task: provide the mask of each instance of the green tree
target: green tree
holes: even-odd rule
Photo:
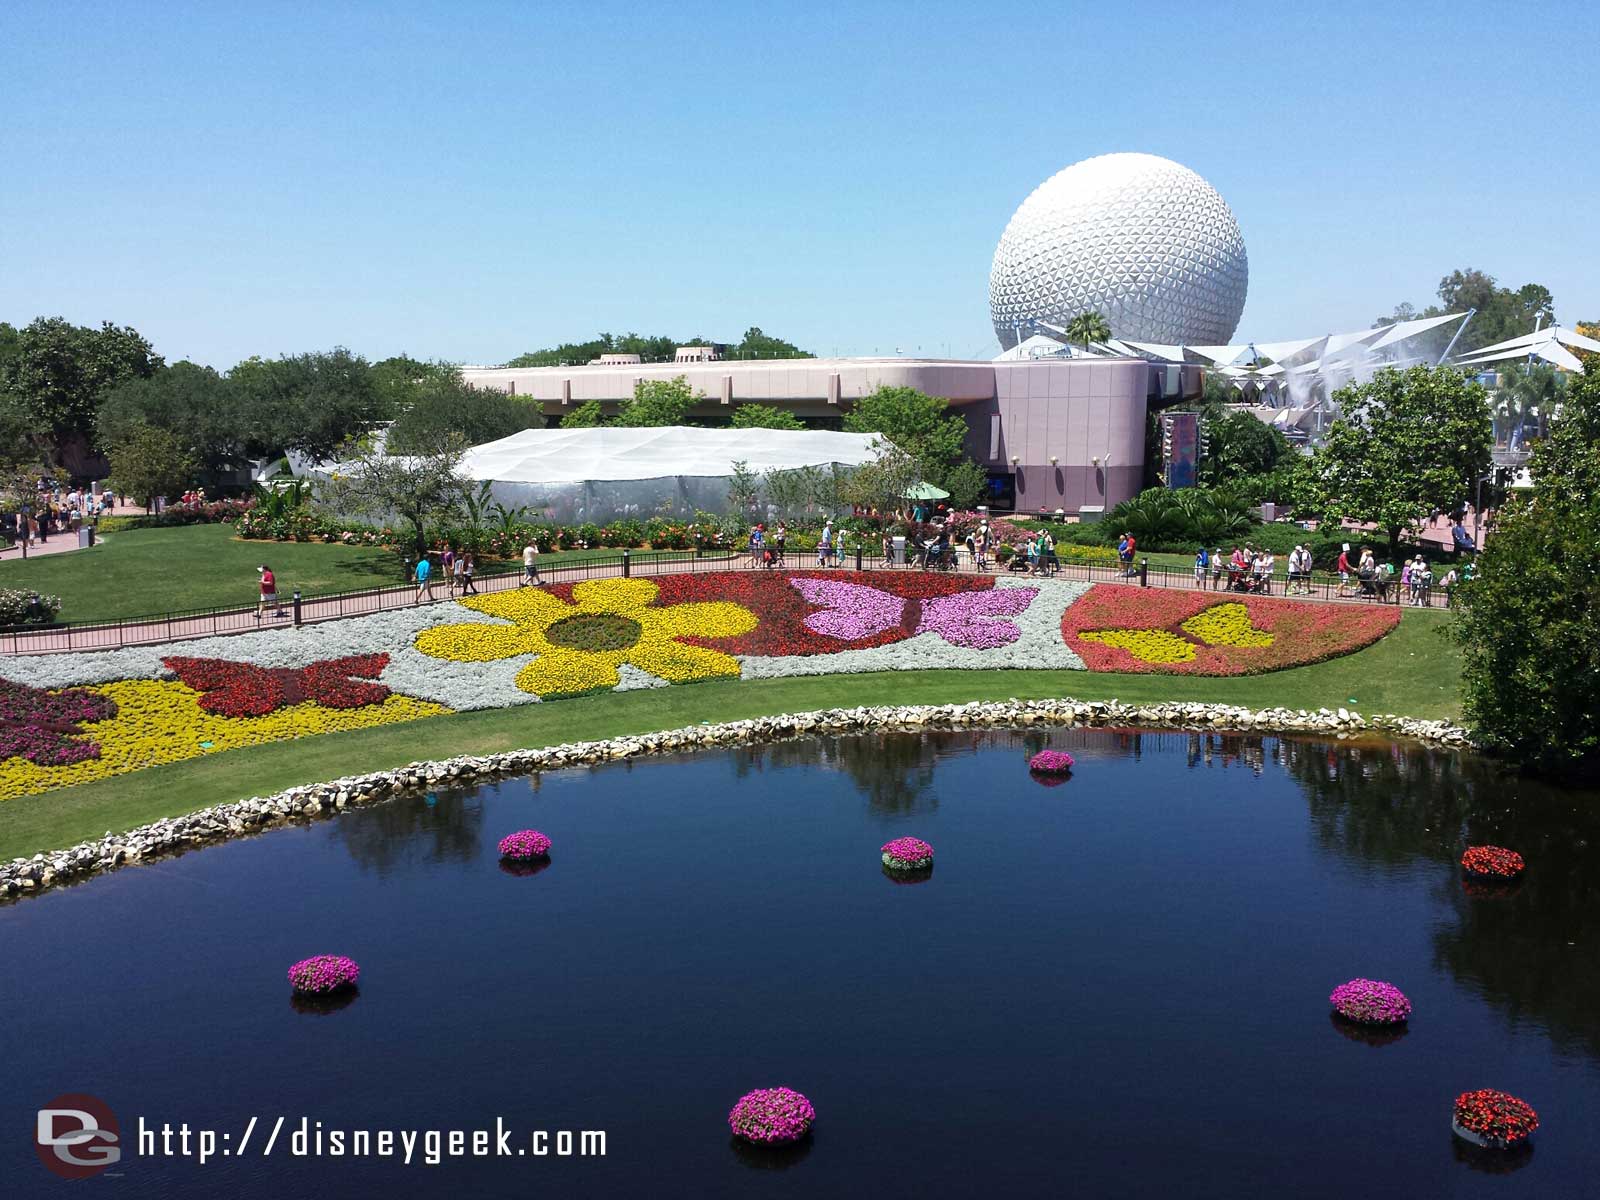
[[[1463,650],[1465,712],[1485,744],[1527,767],[1594,773],[1600,769],[1600,354],[1587,357],[1585,374],[1573,379],[1559,417],[1552,421],[1548,437],[1533,446],[1530,466],[1532,493],[1509,496],[1479,557],[1474,580],[1462,588],[1451,633]]]
[[[105,395],[95,420],[98,445],[113,446],[126,441],[137,429],[149,427],[173,433],[197,459],[206,484],[213,486],[244,457],[233,393],[227,380],[211,368],[180,360],[146,378],[134,377],[112,386]]]
[[[407,526],[413,555],[419,558],[427,552],[429,531],[458,519],[465,510],[468,497],[474,494],[474,487],[459,468],[466,446],[459,433],[443,433],[432,443],[415,445],[406,455],[390,455],[369,447],[354,459],[342,464],[325,489],[324,504],[336,513],[365,516],[381,521],[398,520]]]
[[[924,480],[954,493],[949,484],[953,472],[966,461],[963,451],[967,424],[961,416],[949,414],[949,400],[929,396],[913,388],[884,386],[860,400],[844,419],[844,430],[857,433],[879,433],[890,443],[912,457],[918,465]],[[970,482],[971,471],[967,471],[956,481],[965,488]]]
[[[1206,406],[1201,415],[1207,446],[1206,454],[1199,463],[1199,481],[1210,486],[1226,484],[1248,477],[1269,474],[1293,452],[1282,432],[1239,407]]]
[[[611,423],[620,427],[657,427],[686,425],[688,412],[699,399],[683,375],[671,379],[640,380],[635,386],[632,398],[624,403],[620,411]]]
[[[1088,311],[1079,314],[1071,319],[1065,328],[1068,339],[1081,345],[1086,349],[1091,342],[1105,342],[1112,337],[1111,327],[1105,317],[1097,311]]]
[[[606,423],[602,406],[598,400],[590,400],[578,406],[564,416],[560,422],[560,428],[589,428],[602,426]]]
[[[923,477],[920,463],[915,457],[885,440],[876,459],[853,469],[840,481],[839,494],[844,502],[886,514],[895,513],[906,507],[905,493]]]
[[[803,422],[791,411],[772,405],[746,403],[735,408],[731,420],[731,427],[741,429],[758,428],[788,430],[805,430]]]
[[[1488,470],[1493,439],[1486,391],[1454,369],[1417,366],[1404,370],[1382,369],[1368,382],[1339,389],[1333,397],[1342,410],[1311,462],[1317,505],[1323,515],[1376,524],[1388,537],[1391,560],[1398,556],[1401,533],[1437,511],[1457,511],[1473,496],[1477,482]]]
[[[1409,302],[1398,305],[1392,314],[1375,319],[1374,326],[1437,316],[1474,309],[1475,313],[1458,338],[1452,353],[1461,356],[1475,349],[1532,332],[1539,321],[1548,326],[1554,319],[1553,297],[1546,286],[1528,283],[1515,290],[1500,286],[1492,276],[1473,267],[1454,270],[1441,279],[1437,292],[1439,303],[1418,311]],[[1423,357],[1437,359],[1460,327],[1454,324],[1418,336],[1407,348]]]
[[[757,473],[750,470],[746,460],[734,460],[731,465],[729,480],[728,502],[732,513],[742,517],[747,517],[755,512],[759,500],[761,479]]]
[[[812,357],[809,353],[787,341],[764,333],[758,326],[747,329],[741,341],[728,351],[731,358],[745,359]]]
[[[297,450],[316,460],[333,459],[341,448],[395,416],[392,393],[385,393],[367,360],[339,346],[331,351],[285,356],[271,362],[253,358],[235,367],[229,376],[239,400],[241,426],[252,449],[258,452]]]
[[[116,492],[129,494],[139,503],[149,505],[156,496],[175,496],[191,484],[200,465],[184,438],[171,430],[141,425],[133,428],[122,441],[112,446],[110,453],[110,480]]]
[[[126,378],[151,376],[164,361],[135,329],[105,323],[98,329],[74,325],[58,317],[40,318],[4,337],[5,351],[0,357],[0,403],[15,407],[54,459],[82,473],[91,473],[95,418],[102,398],[110,387]]]
[[[392,453],[409,453],[413,448],[435,445],[447,434],[458,434],[466,446],[477,446],[543,424],[543,416],[533,403],[492,388],[474,388],[464,382],[459,371],[452,368],[444,371],[431,370],[416,382],[390,428],[387,445]]]

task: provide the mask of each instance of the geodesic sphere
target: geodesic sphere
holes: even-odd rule
[[[1168,159],[1141,153],[1115,153],[1082,160],[1047,179],[1019,206],[1002,235],[993,260],[990,282],[990,315],[1002,346],[1009,349],[1036,331],[1026,325],[1035,319],[1062,328],[1083,312],[1098,312],[1108,320],[1114,338],[1194,346],[1224,344],[1232,337],[1245,304],[1249,259],[1237,222],[1218,192],[1195,172]]]

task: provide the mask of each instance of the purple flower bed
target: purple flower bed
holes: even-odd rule
[[[78,723],[109,719],[117,714],[117,705],[104,695],[75,687],[56,693],[0,679],[0,759],[19,756],[41,766],[60,766],[99,757],[100,748],[97,742],[81,738]]]
[[[1347,1020],[1369,1025],[1396,1025],[1406,1022],[1412,1010],[1410,1002],[1400,990],[1387,982],[1358,978],[1336,986],[1329,998],[1334,1011]]]
[[[1031,771],[1047,774],[1064,774],[1070,772],[1076,763],[1069,752],[1046,749],[1035,754],[1029,761],[1028,766]]]
[[[295,963],[289,968],[288,977],[296,992],[312,995],[325,995],[355,985],[359,977],[359,966],[354,960],[342,955],[318,955]]]
[[[917,633],[934,632],[951,645],[979,650],[992,649],[1011,644],[1020,638],[1022,632],[1012,621],[993,618],[1018,616],[1026,610],[1038,593],[1038,588],[1019,587],[962,593],[925,600]]]
[[[501,840],[498,847],[500,856],[504,859],[523,861],[542,858],[548,855],[552,843],[549,837],[536,830],[521,830],[508,835]]]
[[[728,1123],[734,1135],[752,1143],[774,1146],[792,1143],[801,1139],[811,1130],[816,1115],[813,1105],[803,1094],[786,1087],[755,1089],[740,1098],[729,1112]]]
[[[888,842],[881,848],[883,865],[895,870],[922,870],[932,866],[933,848],[926,842],[914,837],[901,837]]]
[[[848,641],[863,639],[900,626],[906,603],[905,599],[871,587],[829,580],[793,577],[790,582],[810,604],[824,606],[820,611],[808,615],[803,624],[815,633]]]

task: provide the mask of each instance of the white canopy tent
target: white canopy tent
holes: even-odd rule
[[[615,518],[727,511],[729,482],[736,461],[755,474],[811,468],[833,471],[859,466],[877,459],[878,435],[824,431],[675,427],[644,428],[531,429],[468,450],[461,468],[472,481],[490,484],[492,496],[502,504],[538,509],[555,521],[604,523]]]
[[[1544,329],[1480,348],[1457,360],[1460,365],[1477,365],[1533,357],[1567,370],[1581,374],[1584,370],[1582,363],[1568,347],[1600,353],[1600,341],[1556,325],[1552,325]]]

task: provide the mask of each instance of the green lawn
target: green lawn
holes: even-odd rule
[[[1199,700],[1262,707],[1353,707],[1369,715],[1389,712],[1418,717],[1458,717],[1459,655],[1440,635],[1445,613],[1406,612],[1397,631],[1358,653],[1312,666],[1243,678],[1206,678],[1057,671],[934,671],[715,682],[598,696],[458,715],[256,747],[189,761],[0,803],[0,860],[60,846],[210,805],[280,790],[288,786],[401,765],[416,760],[486,753],[786,712],[867,704],[907,704],[1060,697],[1130,701]]]
[[[331,544],[239,540],[230,527],[219,524],[156,529],[131,529],[109,534],[93,548],[25,560],[13,553],[0,562],[0,587],[23,587],[62,598],[61,620],[77,622],[115,620],[179,610],[251,604],[257,595],[256,565],[266,563],[274,570],[280,594],[298,589],[307,594],[403,583],[399,561],[389,550]],[[542,554],[541,566],[618,555],[616,548]],[[495,564],[481,563],[479,571],[487,573]],[[636,558],[649,552],[633,551]]]

